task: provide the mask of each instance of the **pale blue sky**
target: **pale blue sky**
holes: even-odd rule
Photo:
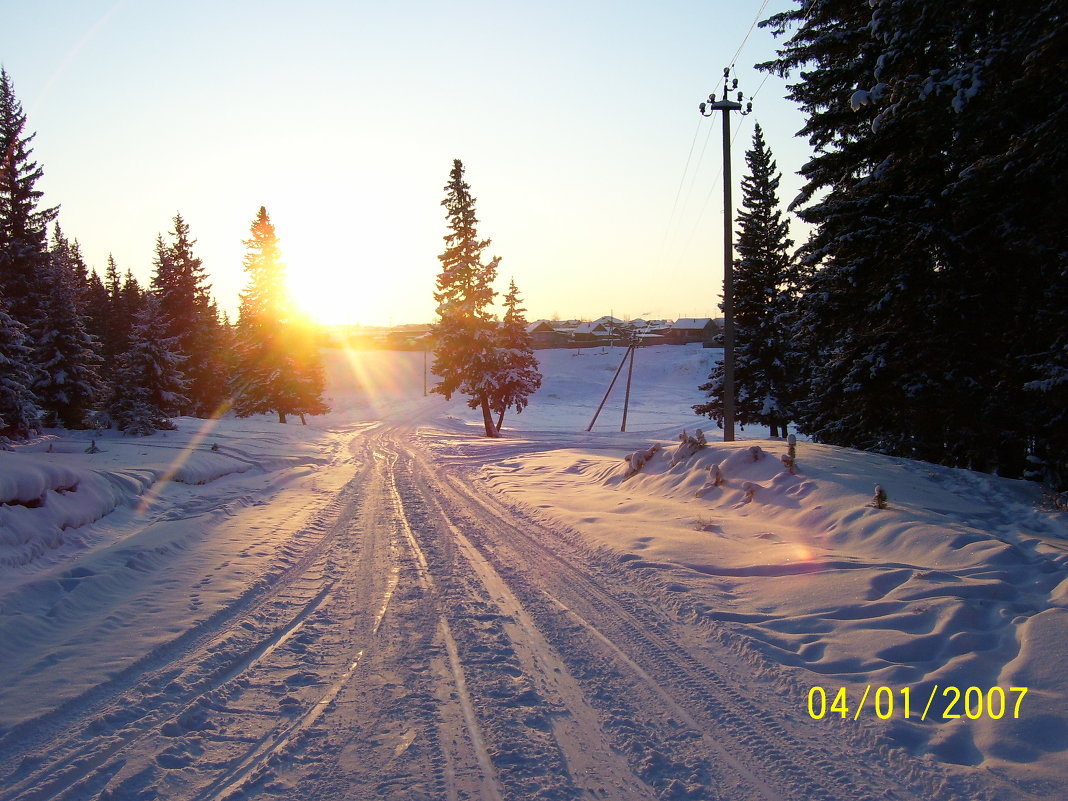
[[[233,311],[244,280],[241,244],[259,206],[265,204],[279,232],[292,278],[324,313],[373,324],[429,321],[434,315],[433,286],[446,225],[440,203],[453,158],[462,158],[478,205],[481,235],[493,239],[492,253],[502,257],[500,289],[514,276],[532,317],[716,316],[721,277],[720,119],[702,120],[696,106],[714,90],[762,6],[760,2],[545,0],[541,2],[323,2],[91,0],[1,0],[0,56],[27,114],[47,203],[60,205],[64,233],[79,240],[89,264],[102,272],[109,252],[143,281],[150,277],[154,240],[180,211],[189,224],[221,305]],[[760,122],[784,174],[783,201],[796,194],[807,145],[793,136],[803,122],[777,78],[768,78],[756,96],[754,115],[734,118],[735,203],[754,120]],[[756,28],[736,62],[740,88],[750,95],[766,80],[750,66],[773,55],[771,34]],[[773,0],[760,16],[785,8],[789,0]]]

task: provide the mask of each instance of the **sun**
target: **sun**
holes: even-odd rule
[[[358,325],[371,326],[389,326],[423,321],[429,317],[425,307],[433,309],[434,267],[435,259],[432,250],[428,260],[432,266],[427,270],[417,247],[413,259],[412,236],[398,219],[384,220],[371,214],[353,215],[372,228],[373,236],[365,230],[353,231],[351,222],[325,220],[290,202],[280,204],[280,212],[271,215],[277,226],[290,297],[298,313],[324,326]],[[324,236],[324,230],[344,231],[344,235]]]
[[[331,326],[363,323],[367,322],[369,309],[366,309],[363,292],[348,291],[354,288],[338,285],[336,276],[324,275],[317,270],[300,270],[299,276],[294,276],[291,269],[288,275],[289,289],[291,297],[298,311],[303,315],[323,325]]]
[[[285,249],[286,273],[291,300],[300,314],[322,325],[329,326],[362,324],[367,325],[382,324],[378,321],[388,314],[391,275],[388,271],[374,271],[363,269],[317,247],[305,248],[293,246]]]

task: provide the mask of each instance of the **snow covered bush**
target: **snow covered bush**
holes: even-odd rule
[[[707,443],[701,429],[696,429],[692,437],[685,430],[679,435],[680,445],[677,446],[671,461],[672,467],[706,447]]]
[[[709,479],[707,483],[696,493],[697,497],[701,497],[705,493],[722,485],[726,480],[718,463],[714,463],[708,467]]]
[[[710,482],[713,486],[717,487],[721,485],[725,482],[725,478],[722,473],[721,466],[717,463],[709,466]]]
[[[636,451],[623,458],[628,464],[628,468],[624,478],[628,478],[639,472],[643,466],[655,456],[661,449],[660,445],[655,443],[647,449]]]

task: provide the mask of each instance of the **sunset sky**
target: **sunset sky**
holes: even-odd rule
[[[169,231],[176,211],[189,223],[219,304],[234,314],[243,282],[242,245],[259,205],[266,205],[280,236],[291,276],[311,310],[331,322],[394,324],[430,321],[434,316],[433,287],[446,228],[442,200],[453,158],[461,158],[478,207],[479,231],[501,260],[499,290],[515,278],[531,318],[716,316],[722,276],[721,118],[702,119],[696,106],[721,85],[722,73],[749,34],[735,65],[742,91],[756,94],[752,116],[733,116],[735,204],[754,121],[759,121],[784,174],[781,196],[785,204],[797,193],[808,144],[794,136],[804,120],[784,97],[784,82],[752,70],[752,64],[772,57],[776,41],[752,22],[789,6],[788,1],[664,0],[655,3],[599,0],[334,2],[89,0],[1,0],[0,58],[26,111],[46,204],[59,204],[63,232],[79,241],[88,263],[102,273],[109,253],[144,282],[149,279],[156,235]]]

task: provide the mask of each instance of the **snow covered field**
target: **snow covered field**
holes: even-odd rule
[[[622,348],[540,351],[545,384],[522,414],[506,417],[503,440],[480,438],[481,421],[462,401],[423,396],[423,353],[327,352],[334,413],[283,427],[269,417],[178,422],[178,430],[139,440],[106,432],[89,454],[90,432],[55,432],[0,455],[0,799],[184,797],[597,798],[581,775],[599,776],[606,798],[1061,798],[1068,783],[1068,683],[1063,666],[1068,638],[1068,518],[1039,507],[1039,488],[1026,483],[799,441],[793,474],[782,461],[787,445],[756,428],[725,445],[705,419],[708,447],[672,465],[680,431],[703,426],[690,410],[716,351],[660,345],[638,351],[626,433],[619,432],[624,374],[591,433],[585,431],[623,355]],[[505,522],[543,524],[560,559],[565,548],[603,570],[590,596],[631,586],[617,619],[647,605],[692,639],[685,658],[664,641],[658,656],[691,672],[691,683],[722,669],[732,682],[707,685],[729,709],[709,715],[742,745],[718,747],[716,730],[690,733],[695,745],[669,747],[671,727],[708,729],[701,716],[654,683],[653,670],[611,634],[608,613],[582,609],[507,565]],[[359,638],[395,628],[401,611],[457,590],[439,568],[458,553],[479,591],[411,635],[441,649],[425,668],[401,682],[401,655],[365,657]],[[745,754],[746,718],[795,765],[766,778]],[[374,719],[377,734],[335,749],[332,772],[306,767],[324,762],[341,709],[352,727]],[[619,673],[630,668],[661,696],[621,712]],[[340,775],[382,755],[373,795],[347,794]],[[521,687],[499,694],[502,678],[469,656],[483,646]],[[500,533],[490,511],[463,512],[465,493],[499,498]],[[412,684],[437,673],[451,676],[453,693],[417,695]],[[604,665],[567,642],[582,628],[605,648]],[[328,537],[355,553],[351,575],[325,556]],[[409,725],[368,703],[372,696],[425,715]],[[456,536],[451,546],[436,545],[423,528],[438,520]],[[396,531],[371,551],[367,534],[388,519]],[[634,476],[625,455],[661,445]],[[581,625],[559,623],[547,598],[578,615]],[[322,656],[348,636],[355,658]],[[404,781],[381,783],[404,760],[412,760]],[[330,630],[357,615],[363,635]],[[888,493],[887,509],[870,505],[876,483]],[[468,746],[448,745],[444,731],[461,731]],[[643,643],[663,636],[662,624],[648,626]],[[435,778],[415,782],[421,758]],[[521,759],[507,748],[512,740],[531,750]],[[667,768],[642,762],[663,751]],[[583,737],[590,765],[576,764]],[[305,610],[285,618],[286,603]]]

